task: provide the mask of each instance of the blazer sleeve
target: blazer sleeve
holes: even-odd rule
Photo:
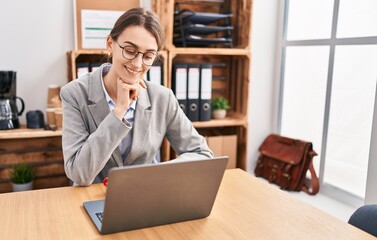
[[[180,159],[188,160],[189,159],[194,159],[213,158],[213,153],[209,148],[204,137],[199,134],[185,114],[179,106],[178,102],[171,89],[169,93],[168,108],[168,114],[166,115],[167,129],[167,133],[166,135],[171,145],[178,155],[177,160]]]
[[[63,129],[62,140],[65,172],[70,179],[77,185],[83,186],[90,185],[101,171],[109,160],[113,152],[130,129],[130,126],[128,126],[118,119],[116,115],[111,110],[99,125],[95,131],[91,133],[89,129],[94,125],[93,121],[84,98],[79,86],[69,84],[62,88],[60,95],[61,95],[63,111]]]

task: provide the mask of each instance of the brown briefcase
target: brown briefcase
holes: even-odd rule
[[[272,134],[267,137],[259,148],[260,154],[255,170],[255,175],[266,179],[270,182],[279,185],[283,190],[298,191],[303,191],[311,195],[315,195],[319,190],[319,182],[312,163],[313,157],[317,155],[312,146],[312,143],[296,139],[285,137],[276,134]],[[306,174],[309,169],[311,176],[310,182],[306,180]]]

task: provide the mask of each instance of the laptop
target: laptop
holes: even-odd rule
[[[137,229],[197,219],[204,218],[210,215],[228,160],[228,156],[208,159],[196,160],[184,160],[170,161],[157,164],[147,165],[139,165],[126,167],[114,168],[109,171],[108,185],[105,200],[89,201],[82,204],[100,233],[105,234]]]

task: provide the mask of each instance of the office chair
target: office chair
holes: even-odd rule
[[[369,205],[365,205],[357,209],[351,216],[348,222],[350,224],[373,235],[377,237],[377,205],[375,204],[371,204]]]

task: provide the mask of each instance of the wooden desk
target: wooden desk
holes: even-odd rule
[[[0,194],[0,207],[2,214],[0,221],[0,233],[1,239],[142,239],[150,240],[205,239],[221,240],[230,239],[242,240],[259,239],[310,239],[335,239],[375,239],[374,237],[307,204],[278,189],[277,189],[239,169],[226,170],[226,172],[212,212],[208,218],[160,226],[107,235],[100,235],[87,215],[82,205],[83,201],[103,199],[105,195],[105,188],[100,184],[93,185],[88,187],[68,187],[48,189],[25,192]]]
[[[51,131],[46,131],[42,129],[28,129],[24,126],[20,127],[22,128],[10,130],[0,130],[0,193],[12,191],[10,179],[11,169],[12,165],[17,163],[24,162],[33,166],[35,171],[34,189],[68,186],[68,180],[65,174],[61,140],[62,132],[61,130]]]

